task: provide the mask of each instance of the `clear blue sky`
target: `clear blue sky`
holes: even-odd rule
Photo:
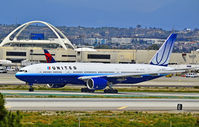
[[[140,24],[144,27],[156,27],[171,30],[173,26],[174,29],[195,28],[199,28],[199,0],[0,0],[0,24],[15,24],[16,22],[21,24],[33,20],[42,20],[50,23],[57,26],[65,25],[68,26],[78,26],[99,27],[104,26],[111,27],[109,26],[118,27],[134,27],[138,24]]]

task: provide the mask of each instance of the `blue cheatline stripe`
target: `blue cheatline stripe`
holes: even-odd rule
[[[101,76],[111,75],[115,75],[119,73],[92,73],[94,74],[88,73],[90,74],[86,73],[88,74],[84,73],[64,73],[60,74],[56,73],[25,73],[21,74],[16,74],[16,76],[96,76],[101,75],[99,76],[103,75]],[[143,76],[153,76],[149,74],[143,74],[145,75],[140,75]],[[169,74],[159,74],[159,76],[164,76]],[[129,77],[131,77],[130,75]]]
[[[109,75],[118,74],[116,73],[24,73],[18,74],[17,72],[16,76],[92,76],[105,75]]]

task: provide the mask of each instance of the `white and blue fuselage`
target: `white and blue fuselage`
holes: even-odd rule
[[[118,75],[125,74],[123,75],[134,74],[138,74],[143,73],[143,75],[139,76],[135,75],[125,77],[125,79],[123,80],[118,80],[122,78],[121,77],[117,77],[109,78],[109,82],[112,82],[113,84],[122,83],[137,83],[150,80],[156,78],[163,76],[168,74],[160,74],[156,76],[149,74],[152,73],[156,72],[158,73],[164,71],[169,71],[173,69],[169,67],[168,67],[152,65],[148,64],[114,64],[92,63],[47,63],[45,64],[37,64],[25,67],[19,72],[16,75],[17,78],[24,81],[29,83],[48,84],[81,84],[85,85],[87,83],[83,81],[85,80],[78,79],[79,77],[90,76],[97,76]],[[109,77],[103,77],[106,79]]]

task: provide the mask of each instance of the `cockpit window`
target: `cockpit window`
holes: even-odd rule
[[[19,72],[27,72],[27,70],[19,70]]]

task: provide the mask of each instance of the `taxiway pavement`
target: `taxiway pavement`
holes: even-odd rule
[[[117,93],[105,93],[101,91],[98,91],[94,93],[87,93],[77,92],[65,91],[47,90],[35,90],[34,92],[30,92],[27,90],[0,90],[0,94],[1,93],[4,95],[26,96],[27,97],[36,96],[43,97],[47,96],[64,97],[110,97],[108,98],[113,97],[115,98],[120,97],[141,98],[170,98],[177,99],[181,98],[192,99],[199,99],[199,94],[197,93],[184,93],[178,92],[180,93],[174,92],[120,92],[116,94]]]
[[[177,111],[177,104],[182,104],[183,106],[183,111],[188,112],[199,112],[199,99],[137,99],[117,98],[6,98],[6,105],[7,109],[12,110],[38,110],[36,111],[45,110],[53,110],[60,111],[58,110],[75,111],[91,111],[110,110],[126,110],[147,111]]]

